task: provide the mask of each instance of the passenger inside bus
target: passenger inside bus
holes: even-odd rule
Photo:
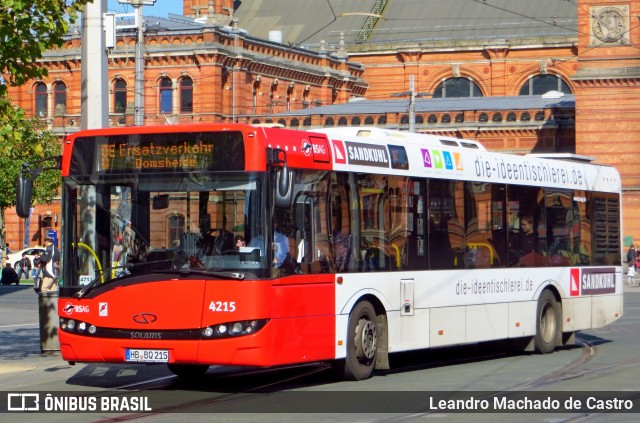
[[[521,217],[520,222],[521,231],[516,235],[511,249],[512,251],[512,256],[515,261],[514,265],[518,266],[533,267],[543,265],[544,257],[540,254],[538,236],[535,228],[535,224],[533,216],[528,214]]]

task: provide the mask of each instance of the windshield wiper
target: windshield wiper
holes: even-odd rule
[[[129,263],[121,266],[115,266],[100,270],[100,275],[99,275],[83,288],[81,290],[74,294],[74,297],[81,298],[94,288],[95,285],[104,278],[105,272],[112,270],[118,269],[122,269],[131,270],[134,266],[133,264]],[[114,278],[109,281],[115,280]],[[104,283],[109,282],[108,280]]]
[[[242,280],[246,277],[244,273],[234,272],[216,272],[208,271],[203,269],[195,268],[180,268],[182,269],[163,270],[158,273],[168,273],[173,274],[188,275],[194,273],[199,275],[214,276],[221,278]]]

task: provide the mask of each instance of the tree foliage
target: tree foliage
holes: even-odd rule
[[[0,245],[4,251],[5,239],[4,211],[9,207],[15,206],[16,202],[15,181],[20,171],[22,163],[36,160],[51,156],[59,155],[60,145],[56,136],[42,127],[42,123],[35,119],[30,119],[25,116],[24,110],[13,106],[7,97],[7,83],[14,86],[20,86],[33,79],[48,75],[47,70],[38,61],[47,50],[61,46],[70,27],[77,20],[79,11],[92,0],[1,0],[0,5],[0,170],[0,240]],[[33,201],[50,203],[56,194],[60,183],[60,175],[58,171],[44,171],[34,182]]]
[[[31,79],[47,75],[47,69],[39,66],[37,62],[46,50],[62,45],[64,35],[68,33],[69,28],[77,19],[78,13],[86,3],[92,2],[92,0],[1,0],[0,5],[0,70],[5,78],[10,84],[19,86]],[[4,95],[6,91],[6,86],[0,84],[0,95]]]
[[[24,110],[14,106],[4,97],[0,96],[0,170],[0,189],[2,193],[0,197],[0,245],[3,252],[5,244],[5,210],[9,207],[15,206],[16,202],[15,182],[19,174],[23,162],[31,162],[60,154],[60,145],[58,137],[53,133],[42,128],[42,124],[39,120],[26,118]],[[42,172],[34,182],[33,200],[42,203],[50,203],[57,193],[60,185],[60,172],[56,170],[48,170]],[[54,165],[55,161],[41,163],[37,165],[44,167]]]
[[[42,127],[42,122],[37,119],[30,119],[25,116],[24,110],[13,106],[9,101],[4,98],[0,97],[0,170],[0,183],[3,193],[0,197],[0,209],[5,209],[16,205],[15,181],[19,174],[22,163],[35,161],[60,154],[60,142],[56,135]],[[50,203],[57,193],[60,182],[60,172],[48,170],[39,175],[34,182],[33,199],[40,203]],[[37,164],[42,167],[53,166],[55,162]]]

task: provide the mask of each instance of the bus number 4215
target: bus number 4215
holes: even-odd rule
[[[209,309],[214,312],[234,312],[236,309],[236,305],[235,301],[228,302],[224,301],[225,302],[219,301],[211,301],[210,306],[209,304]]]

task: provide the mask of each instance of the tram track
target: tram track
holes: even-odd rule
[[[132,421],[167,413],[184,412],[191,409],[229,401],[235,398],[244,399],[251,395],[264,395],[264,391],[272,390],[279,385],[293,382],[329,370],[331,366],[327,364],[313,365],[310,370],[308,365],[285,368],[293,371],[292,375],[285,377],[278,377],[274,380],[267,383],[263,383],[250,387],[244,387],[241,392],[222,393],[211,397],[205,397],[200,399],[177,403],[154,409],[152,412],[136,413],[116,416],[109,418],[94,420],[95,423],[106,423]],[[132,394],[172,387],[180,380],[177,376],[167,376],[148,381],[140,382],[122,386],[112,390],[99,392],[100,396]],[[284,369],[258,369],[235,374],[217,376],[216,381],[222,381],[237,378],[245,378],[268,374],[274,374]]]
[[[265,392],[276,392],[280,389],[285,390],[298,383],[305,383],[305,379],[330,371],[330,364],[316,364],[273,369],[254,369],[209,376],[214,378],[215,382],[212,387],[209,383],[211,379],[196,383],[203,383],[203,388],[193,387],[190,380],[182,380],[175,376],[166,376],[146,381],[120,386],[111,390],[99,392],[99,396],[120,395],[134,395],[148,391],[180,389],[180,384],[189,383],[189,389],[203,397],[185,401],[181,401],[158,408],[150,412],[125,414],[93,421],[101,423],[132,421],[160,414],[184,412],[229,401],[251,399],[251,397],[265,395]],[[496,393],[509,395],[524,391],[534,391],[557,382],[584,377],[594,373],[605,372],[626,366],[632,366],[640,363],[640,358],[632,358],[597,367],[583,369],[597,354],[598,346],[586,340],[578,339],[575,343],[580,346],[580,354],[575,359],[556,369],[535,379],[509,386]],[[408,372],[413,370],[461,364],[505,357],[505,353],[488,353],[472,356],[464,355],[458,358],[440,359],[429,360],[425,363],[394,366],[393,370],[382,373],[388,374]],[[596,416],[602,416],[602,412],[568,417],[564,419],[554,419],[554,422],[570,423],[584,421]],[[430,416],[430,412],[393,418],[395,422]],[[261,382],[256,384],[248,383],[257,379]],[[227,387],[218,391],[216,387]]]
[[[103,419],[96,420],[95,423],[104,423],[132,421],[160,414],[182,412],[218,403],[231,401],[235,398],[245,400],[254,395],[264,395],[265,391],[275,391],[279,385],[286,385],[302,381],[306,378],[330,371],[330,364],[321,363],[313,365],[294,366],[275,369],[254,369],[214,376],[216,381],[216,385],[223,385],[231,380],[239,381],[240,388],[236,392],[218,393],[214,396],[173,404],[160,408],[156,408],[151,412],[126,414]],[[496,352],[480,354],[475,352],[453,358],[449,355],[446,359],[431,358],[418,364],[400,364],[393,366],[392,370],[382,372],[378,375],[408,372],[421,369],[463,364],[485,360],[498,359],[509,355],[504,352]],[[102,396],[119,395],[129,395],[170,388],[174,389],[184,381],[175,376],[164,376],[152,380],[123,385],[107,391],[101,391],[98,395]],[[258,378],[267,374],[274,380],[252,386],[246,386],[246,380]],[[589,355],[583,352],[579,358],[571,362],[562,371],[569,371],[584,362]],[[184,383],[192,382],[185,379]]]
[[[576,345],[579,345],[581,349],[579,356],[561,367],[541,376],[536,379],[512,385],[500,391],[493,392],[489,395],[476,397],[479,399],[488,399],[494,396],[499,395],[507,396],[516,394],[523,391],[534,391],[556,382],[584,377],[589,375],[613,370],[621,367],[637,365],[640,361],[640,358],[633,358],[619,361],[602,366],[580,370],[597,355],[598,347],[591,342],[581,339],[576,339]],[[583,413],[562,418],[565,415],[556,416],[552,419],[553,423],[576,423],[602,417],[604,413],[600,412],[596,413]],[[384,419],[377,423],[412,421],[423,419],[432,415],[444,416],[442,412],[436,412],[414,413],[399,418],[397,417],[388,420]],[[636,401],[640,398],[640,395],[628,398]],[[550,415],[554,412],[550,410]],[[492,421],[496,417],[491,417]]]

